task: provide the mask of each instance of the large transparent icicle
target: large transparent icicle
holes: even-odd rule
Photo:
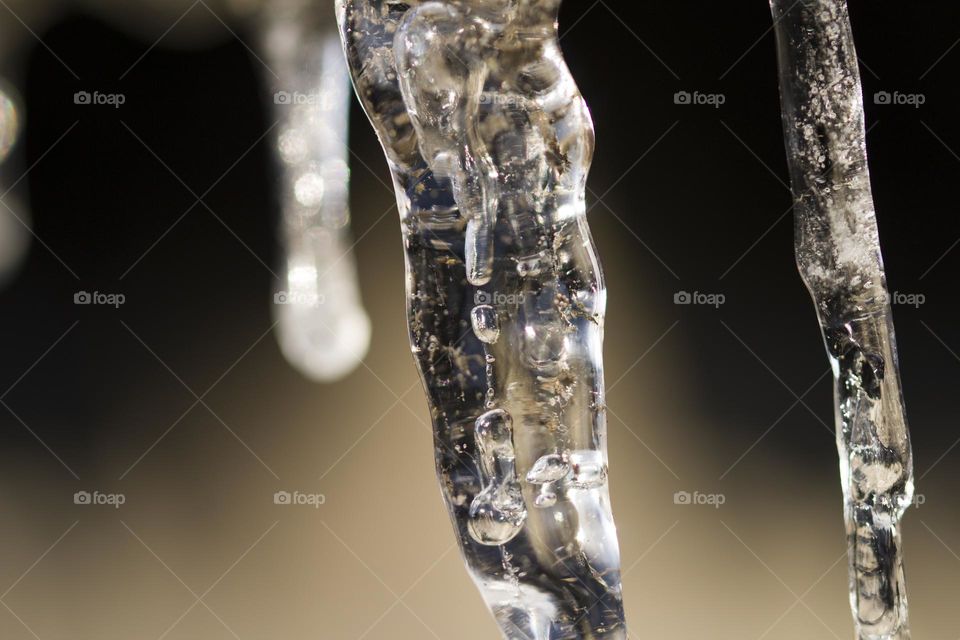
[[[609,502],[602,353],[605,288],[585,217],[584,190],[593,148],[592,120],[559,50],[556,29],[559,0],[470,0],[435,2],[372,0],[338,0],[342,34],[357,93],[382,142],[394,180],[405,247],[410,340],[424,383],[434,427],[437,473],[467,567],[507,639],[627,638],[621,596],[618,543]]]
[[[350,79],[344,60],[332,4],[310,0],[276,0],[264,3],[259,20],[267,66],[278,77],[271,76],[274,117],[278,122],[275,139],[279,170],[283,244],[285,255],[284,284],[274,299],[280,347],[288,361],[306,376],[319,381],[335,380],[350,373],[368,352],[371,325],[361,303],[349,224],[348,118],[350,101]]]
[[[885,280],[867,165],[862,97],[857,58],[845,0],[772,0],[778,46],[784,130],[795,205],[796,253],[799,269],[813,297],[836,380],[837,439],[849,550],[851,604],[860,640],[909,639],[906,596],[901,555],[900,519],[912,499],[913,485],[911,448],[900,383],[890,301]]]

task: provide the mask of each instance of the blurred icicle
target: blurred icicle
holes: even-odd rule
[[[795,206],[797,263],[814,300],[835,377],[837,437],[850,562],[850,599],[860,640],[904,640],[910,637],[901,550],[900,519],[913,497],[912,455],[901,389],[893,322],[881,254],[867,163],[862,95],[857,58],[845,0],[772,0],[778,45],[783,119]]]
[[[301,0],[280,0],[263,4],[259,18],[266,64],[277,77],[271,77],[274,117],[279,121],[275,138],[281,190],[285,283],[274,297],[279,343],[286,359],[304,375],[319,382],[340,379],[358,366],[368,350],[371,328],[360,299],[349,225],[348,113],[352,95],[350,81],[339,40],[332,3]]]
[[[0,80],[0,284],[4,284],[10,280],[29,248],[29,213],[14,194],[8,193],[11,188],[8,183],[7,166],[1,166],[12,155],[22,127],[22,110],[13,90]]]

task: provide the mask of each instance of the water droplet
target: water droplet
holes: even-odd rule
[[[468,281],[475,286],[482,286],[488,283],[492,277],[493,265],[493,240],[490,225],[484,220],[477,218],[471,218],[467,224],[465,243],[465,255]]]
[[[606,482],[607,474],[607,468],[600,451],[590,450],[571,451],[568,458],[571,470],[570,483],[573,487],[583,489],[591,489],[601,487]]]
[[[545,256],[541,253],[526,257],[518,258],[516,268],[517,272],[520,277],[535,277],[540,275],[546,261]]]
[[[512,439],[512,419],[509,413],[502,409],[493,409],[481,415],[475,422],[475,438],[480,455],[480,472],[483,489],[472,501],[469,512],[468,531],[477,542],[486,545],[498,545],[505,544],[522,530],[527,514],[515,468],[515,455]]]
[[[558,481],[566,477],[570,470],[569,465],[560,454],[550,454],[541,457],[537,460],[528,472],[526,476],[527,482],[534,484],[544,484]]]
[[[497,342],[500,334],[500,328],[496,310],[491,305],[477,305],[472,309],[471,316],[471,322],[473,330],[478,339],[487,344],[493,344]]]
[[[557,501],[557,493],[551,489],[549,485],[543,485],[535,499],[534,503],[537,508],[548,508],[554,506]]]

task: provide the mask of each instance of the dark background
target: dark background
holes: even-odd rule
[[[118,22],[75,11],[52,20],[20,51],[27,126],[14,159],[2,168],[8,184],[30,167],[14,194],[28,202],[37,237],[20,270],[0,293],[0,395],[0,460],[4,517],[0,529],[0,577],[17,588],[1,596],[4,638],[157,637],[193,600],[184,582],[199,595],[274,521],[280,524],[207,600],[229,626],[199,605],[165,637],[266,637],[494,637],[496,632],[458,561],[433,478],[425,405],[406,345],[400,236],[381,149],[357,104],[352,112],[353,222],[364,299],[375,325],[367,363],[344,382],[323,386],[308,382],[285,364],[271,335],[271,299],[281,262],[270,136],[260,139],[272,123],[263,67],[251,53],[257,36],[242,23],[209,24],[209,39],[187,46],[172,35],[118,80],[156,39],[117,28]],[[770,13],[765,2],[568,2],[561,13],[562,48],[596,121],[597,147],[588,195],[589,217],[609,284],[607,338],[612,490],[624,561],[627,610],[637,638],[848,637],[841,510],[828,368],[812,306],[795,269]],[[956,291],[960,230],[954,195],[960,172],[960,126],[957,121],[960,8],[951,3],[872,2],[851,3],[865,96],[870,166],[890,291],[925,296],[924,305],[894,307],[904,389],[912,429],[920,506],[905,517],[905,542],[915,638],[942,638],[956,632],[950,611],[960,593],[960,510],[956,505],[960,328]],[[293,516],[268,502],[273,490],[310,487],[328,496],[323,510]],[[76,507],[70,496],[79,489],[124,492],[130,503],[117,511]],[[76,290],[124,293],[122,309],[73,305]],[[81,90],[124,93],[122,108],[74,105],[73,94]],[[678,490],[724,494],[721,509],[673,505]],[[673,305],[680,290],[724,294],[721,308]],[[723,94],[721,107],[674,104],[677,91]],[[195,401],[235,363],[211,393],[130,471],[122,475]],[[923,106],[876,105],[877,91],[924,95]],[[80,523],[27,575],[24,571],[76,520]],[[173,20],[146,28],[162,35]],[[443,563],[423,574],[444,548]]]

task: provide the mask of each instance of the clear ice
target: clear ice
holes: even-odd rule
[[[356,91],[384,147],[397,195],[405,250],[408,322],[412,349],[426,389],[433,423],[437,473],[467,567],[507,639],[627,638],[621,594],[618,543],[608,495],[602,343],[606,291],[585,216],[584,190],[593,150],[593,130],[589,112],[561,55],[556,26],[560,0],[455,0],[445,1],[337,0],[341,32]]]
[[[349,224],[349,180],[347,134],[350,99],[350,78],[344,60],[333,7],[321,12],[311,0],[276,0],[265,4],[258,19],[267,66],[277,77],[271,76],[273,110],[277,122],[275,142],[279,171],[285,265],[283,291],[276,294],[274,307],[280,347],[288,361],[306,376],[317,381],[334,381],[350,373],[367,353],[372,328],[361,303]]]
[[[899,377],[897,352],[867,165],[862,94],[855,48],[845,0],[772,0],[778,47],[784,131],[795,206],[796,258],[802,276],[813,297],[836,382],[835,391],[838,446],[850,565],[850,600],[860,640],[900,640],[910,638],[901,550],[900,521],[913,495],[912,455]]]

